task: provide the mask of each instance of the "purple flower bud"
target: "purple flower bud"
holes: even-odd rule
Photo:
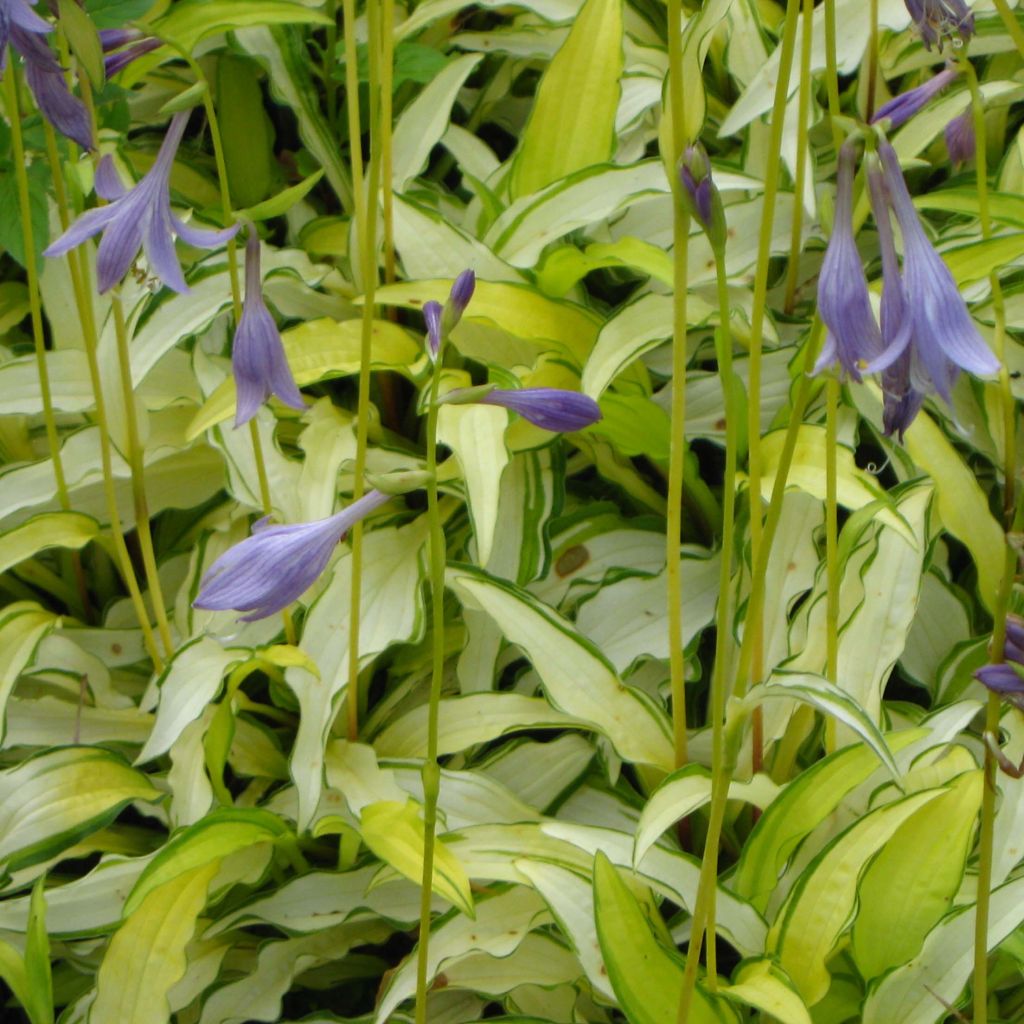
[[[464,312],[473,296],[475,288],[475,273],[471,268],[459,273],[451,288],[448,304],[457,322]]]
[[[602,416],[599,406],[591,397],[580,393],[561,389],[540,387],[517,389],[495,389],[479,399],[480,403],[501,406],[516,412],[530,422],[544,429],[555,432],[570,432],[580,430],[600,420]]]
[[[716,251],[726,244],[726,233],[725,215],[720,196],[712,178],[710,161],[702,145],[696,143],[687,147],[680,162],[680,180],[683,187],[682,197],[691,215],[698,220]]]
[[[871,123],[875,124],[887,119],[892,129],[898,128],[921,109],[956,77],[957,71],[953,69],[945,69],[932,77],[923,84],[898,95],[879,108],[871,119]]]
[[[1024,677],[1009,663],[987,665],[976,671],[973,676],[988,689],[1006,699],[1020,709],[1024,711]]]
[[[110,79],[140,57],[158,48],[163,45],[160,40],[151,38],[143,40],[117,52],[107,54],[104,58],[105,76]]]
[[[988,375],[998,373],[1000,364],[978,333],[948,268],[927,238],[902,175],[897,155],[889,143],[883,141],[879,147],[886,192],[900,226],[904,245],[903,281],[908,301],[911,324],[911,382],[916,389],[924,393],[936,392],[947,401],[958,371],[962,369],[977,375]]]
[[[236,234],[240,226],[236,224],[219,231],[201,230],[184,223],[171,212],[169,186],[171,170],[190,112],[186,111],[174,115],[155,162],[148,173],[131,189],[122,189],[109,205],[87,211],[62,235],[43,252],[47,257],[60,256],[98,233],[103,232],[97,258],[98,283],[100,292],[105,292],[121,281],[143,248],[152,271],[172,290],[182,293],[188,291],[175,251],[173,239],[175,234],[189,245],[209,249],[217,248]],[[116,191],[108,173],[105,188]]]
[[[927,49],[937,42],[940,52],[946,37],[958,36],[961,42],[967,42],[974,33],[974,20],[972,12],[964,0],[905,0],[905,5],[920,33]]]
[[[237,326],[232,346],[232,366],[236,387],[236,428],[252,419],[272,393],[286,404],[301,411],[306,407],[286,359],[282,342],[276,323],[264,303],[261,289],[260,242],[254,226],[249,225],[246,249],[246,284],[242,315]]]
[[[440,303],[433,300],[425,302],[422,310],[427,329],[427,339],[429,351],[432,358],[436,359],[440,349],[442,338],[442,329],[443,309]]]
[[[1024,665],[1024,619],[1014,614],[1007,615],[1006,626],[1005,657]]]
[[[852,199],[856,154],[854,144],[848,141],[841,147],[838,160],[836,204],[833,229],[820,272],[818,286],[818,305],[820,314],[828,330],[825,346],[812,372],[817,373],[838,360],[843,371],[855,380],[860,380],[862,370],[883,352],[882,338],[871,307],[867,282],[853,232],[853,203]]]
[[[10,30],[10,41],[24,59],[25,79],[34,97],[40,112],[56,129],[85,149],[93,149],[91,121],[84,104],[69,91],[64,73],[45,40],[41,39],[41,32],[23,29],[16,24]]]
[[[252,535],[233,547],[216,560],[204,576],[199,594],[193,603],[193,607],[210,610],[235,610],[247,612],[241,621],[253,621],[276,613],[301,596],[317,579],[325,569],[333,550],[353,524],[387,502],[390,497],[372,489],[361,498],[331,517],[313,522],[287,525],[270,525],[263,519],[254,524]]]
[[[955,165],[963,164],[974,157],[976,145],[973,112],[970,107],[961,114],[951,120],[944,129],[944,138],[950,161]]]
[[[136,29],[101,29],[98,33],[102,49],[105,54],[142,38],[142,32]]]

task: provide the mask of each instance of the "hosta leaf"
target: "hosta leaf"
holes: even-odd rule
[[[57,617],[34,602],[16,602],[7,606],[0,615],[0,740],[6,735],[7,705],[18,677],[30,662],[40,641],[54,626]]]
[[[811,1024],[812,1019],[804,1003],[789,981],[772,960],[752,960],[739,965],[732,983],[720,989],[725,998],[757,1009],[777,1020],[781,1024]]]
[[[185,952],[207,898],[207,888],[220,866],[219,858],[193,866],[147,892],[144,899],[137,901],[112,939],[99,968],[96,985],[96,998],[89,1017],[91,1024],[164,1024],[171,1018],[167,994],[188,968]]]
[[[594,866],[594,910],[601,950],[610,981],[620,1005],[633,1024],[661,1024],[676,1017],[683,980],[683,963],[658,942],[640,904],[608,858],[598,852]],[[705,994],[699,982],[695,989],[688,1019],[692,1024],[719,1024],[740,1019],[731,1009]]]
[[[944,793],[915,813],[898,829],[869,868],[858,892],[859,908],[853,931],[853,956],[864,978],[880,977],[888,969],[909,961],[919,950],[927,934],[951,906],[962,880],[981,797],[982,773],[979,769],[959,776]]]
[[[151,892],[212,862],[218,863],[228,855],[258,844],[275,842],[292,834],[289,826],[278,816],[261,809],[224,808],[211,814],[197,823],[177,833],[147,866],[134,887],[125,906],[125,916],[131,916]]]
[[[940,795],[941,791],[933,790],[913,795],[878,808],[856,822],[827,846],[803,871],[789,895],[768,935],[766,950],[776,955],[807,1005],[812,1006],[826,995],[830,978],[826,963],[855,909],[857,884],[873,857],[911,815]]]
[[[143,774],[133,769],[117,755],[99,748],[64,747],[43,752],[0,774],[0,861],[7,872],[47,860],[85,836],[105,826],[132,800],[157,801],[162,795]]]
[[[529,120],[523,133],[513,168],[511,186],[513,197],[532,193],[573,172],[608,160],[613,154],[615,116],[620,92],[619,79],[622,66],[622,0],[586,0],[574,21],[569,35],[541,79]]]
[[[52,1024],[54,1017],[53,986],[50,957],[51,950],[47,929],[47,906],[44,891],[44,877],[40,876],[33,887],[30,898],[25,951],[25,967],[29,1001],[25,1005],[32,1024]]]
[[[608,737],[621,755],[631,760],[668,768],[674,760],[667,721],[660,710],[620,682],[611,666],[566,620],[524,591],[467,566],[450,569],[448,581],[464,603],[482,610],[493,618],[509,641],[520,646],[533,663],[553,704],[560,710],[590,722]]]
[[[761,817],[745,845],[730,884],[734,892],[747,898],[760,910],[765,908],[783,867],[799,843],[838,806],[843,798],[878,769],[877,755],[866,745],[856,745],[839,750],[817,762],[787,784]],[[923,730],[887,735],[886,740],[890,750],[899,751],[927,734]]]
[[[325,24],[329,20],[321,11],[287,0],[254,0],[247,2],[245,11],[241,11],[229,0],[182,0],[170,9],[169,13],[155,24],[161,37],[172,39],[189,52],[205,37],[214,33],[250,27],[301,23]]]
[[[365,805],[360,812],[360,833],[367,846],[383,861],[411,880],[418,882],[422,879],[425,831],[420,807],[411,800],[403,803],[384,801]],[[433,890],[471,917],[476,916],[466,871],[455,856],[439,838],[435,841],[433,871]]]

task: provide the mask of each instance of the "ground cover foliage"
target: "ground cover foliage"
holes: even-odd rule
[[[504,3],[230,0],[0,0],[4,115],[0,130],[0,958],[7,1020],[140,1024],[299,1021],[738,1022],[919,1024],[1024,1020],[1024,733],[1016,494],[1024,249],[1024,17],[1010,1],[724,0],[512,0]]]

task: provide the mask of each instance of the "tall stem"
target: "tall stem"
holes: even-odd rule
[[[865,110],[865,120],[869,122],[874,114],[876,98],[878,71],[878,0],[869,0],[869,36],[867,56],[867,71],[868,77]]]
[[[729,299],[724,251],[720,250],[715,253],[718,306],[721,327],[716,336],[716,350],[725,411],[726,435],[725,462],[722,498],[722,528],[714,664],[711,686],[710,713],[712,736],[712,802],[725,806],[731,774],[724,762],[724,725],[727,679],[726,670],[731,641],[731,588],[734,541],[738,430],[737,392],[733,378]],[[716,893],[720,831],[721,823],[714,832],[709,828],[703,855],[702,876],[708,878],[706,898],[707,974],[709,986],[714,990],[717,984],[716,951]],[[686,974],[695,978],[705,925],[695,919],[688,949]]]
[[[976,912],[975,917],[973,981],[973,1024],[988,1024],[988,927],[990,912],[996,793],[996,762],[993,754],[986,744],[984,764],[984,782],[979,831],[979,851]],[[1016,438],[1015,403],[1005,358],[1006,326],[1005,304],[998,275],[994,270],[989,277],[993,300],[995,352],[1001,363],[999,383],[1003,425],[1004,493],[1003,516],[1005,530],[1013,530],[1016,507]],[[975,157],[979,215],[982,238],[987,239],[992,236],[987,167],[987,144],[983,102],[975,70],[967,58],[963,57],[960,62],[970,89],[975,139]],[[1017,558],[1014,548],[1006,543],[1003,575],[993,611],[995,624],[989,657],[994,664],[1005,660],[1006,621]],[[990,692],[986,708],[986,732],[997,734],[1001,709],[998,696]]]
[[[801,39],[800,79],[798,105],[797,166],[794,187],[794,203],[789,257],[785,285],[784,310],[790,314],[794,306],[799,274],[799,259],[802,249],[802,235],[807,166],[809,162],[808,142],[810,97],[813,80],[811,69],[811,52],[814,0],[804,0]]]
[[[8,71],[4,77],[4,97],[11,128],[11,143],[18,197],[34,349],[40,388],[44,424],[54,475],[57,497],[61,508],[66,511],[71,508],[52,397],[47,361],[34,234],[31,216],[31,200],[22,130],[16,62],[11,58],[8,62]],[[74,550],[69,556],[76,581],[79,601],[84,616],[89,607],[88,590],[82,569],[80,553]]]
[[[1008,33],[1013,40],[1020,54],[1024,58],[1024,31],[1014,16],[1005,0],[993,0],[994,5],[1001,18]]]
[[[114,295],[111,304],[114,321],[125,420],[127,452],[130,471],[137,535],[152,604],[165,654],[170,658],[174,649],[165,607],[152,537],[148,502],[145,490],[144,465],[144,451],[140,440],[131,371],[129,343],[122,305],[119,296]]]
[[[357,409],[356,452],[353,485],[353,500],[357,500],[364,494],[370,405],[370,376],[375,292],[377,277],[376,220],[380,172],[380,138],[381,0],[369,0],[367,7],[369,48],[370,138],[370,164],[367,188],[362,187],[361,135],[357,102],[349,96],[350,146],[353,157],[353,182],[359,184],[355,197],[359,246],[364,293],[363,300]],[[361,521],[357,521],[351,532],[351,582],[349,616],[350,623],[348,660],[347,731],[349,740],[354,742],[358,736],[358,720],[359,628],[361,616],[361,582],[363,562],[363,531]],[[354,18],[348,19],[353,0],[346,0],[346,46],[352,45]],[[351,90],[354,85],[349,81],[346,86]]]
[[[225,225],[230,224],[234,218],[227,168],[219,122],[209,83],[200,65],[188,54],[179,50],[198,81],[205,83],[202,94],[204,111],[209,129],[217,174],[222,216]],[[249,421],[249,431],[257,477],[260,500],[264,516],[271,516],[273,509],[266,464],[256,418],[252,417]],[[233,321],[236,327],[242,316],[242,299],[236,238],[229,238],[226,244],[227,261],[232,299]],[[281,613],[287,643],[296,644],[295,628],[289,610],[285,608]]]
[[[760,430],[762,349],[771,243],[781,167],[781,146],[800,6],[800,0],[788,0],[780,51],[780,60],[772,110],[771,130],[768,149],[752,308],[749,353],[748,438],[749,459],[748,464],[750,507],[751,560],[755,567],[766,560],[762,555],[761,443]],[[748,605],[744,628],[744,647],[750,645],[749,676],[737,678],[737,691],[741,696],[751,683],[759,682],[763,674],[763,605],[759,607],[752,604]],[[760,770],[763,759],[762,715],[759,707],[754,712],[752,758],[754,771]],[[755,577],[751,586],[756,587],[758,582]]]
[[[437,806],[440,784],[440,770],[438,762],[438,723],[444,665],[444,577],[446,561],[446,542],[438,506],[437,463],[437,428],[439,387],[444,347],[444,338],[434,363],[431,381],[426,434],[426,468],[428,476],[428,517],[430,532],[430,590],[432,614],[432,667],[427,729],[427,753],[422,772],[424,795],[424,826],[425,832],[418,947],[415,1024],[427,1024],[427,971]]]
[[[394,23],[394,0],[382,0],[381,84],[380,88],[381,170],[384,265],[384,281],[389,284],[395,281],[395,259],[393,200],[393,87]]]
[[[157,645],[154,633],[126,543],[118,506],[112,467],[111,444],[106,416],[105,403],[97,354],[98,342],[95,327],[95,318],[87,262],[80,251],[73,250],[66,255],[83,334],[84,346],[95,403],[94,416],[98,433],[104,493],[117,563],[141,628],[144,645],[157,673],[162,671],[164,662]],[[64,231],[70,226],[71,218],[53,131],[44,120],[44,132],[59,216]]]
[[[338,0],[327,0],[326,15],[329,19],[329,23],[326,33],[326,49],[322,69],[326,101],[328,123],[332,128],[336,127],[337,109],[337,85],[335,81],[333,72],[336,64],[336,52],[338,35],[337,16]]]
[[[688,761],[685,685],[685,662],[682,637],[682,590],[680,546],[681,540],[684,462],[686,449],[685,430],[686,346],[687,336],[687,270],[690,217],[680,195],[679,164],[685,143],[683,60],[682,43],[682,10],[680,0],[667,0],[667,22],[669,63],[669,94],[672,122],[672,150],[668,164],[673,201],[673,265],[674,269],[671,434],[666,532],[666,571],[669,653],[675,764],[678,768]]]
[[[825,514],[826,556],[826,676],[833,684],[838,682],[839,607],[838,508],[837,485],[837,425],[840,386],[837,378],[830,376],[826,383],[826,491]],[[834,147],[837,155],[841,144],[841,132],[838,119],[840,115],[836,39],[835,0],[825,0],[825,35],[827,92]],[[829,716],[825,723],[825,746],[829,753],[835,748],[836,740],[835,720]],[[877,3],[870,12],[872,23],[870,52],[877,57]],[[876,77],[876,70],[872,68],[872,84]]]

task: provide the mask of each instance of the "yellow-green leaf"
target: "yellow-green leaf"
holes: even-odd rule
[[[285,354],[297,383],[301,387],[324,379],[358,373],[361,345],[361,320],[356,319],[338,322],[327,317],[306,322],[282,333]],[[413,366],[422,353],[417,345],[404,329],[389,321],[374,321],[371,343],[371,366],[375,369],[386,369],[410,375]],[[187,429],[186,438],[191,440],[234,414],[236,397],[234,378],[228,377],[210,396],[197,413]]]
[[[741,965],[732,984],[722,988],[722,994],[728,999],[756,1008],[782,1024],[811,1024],[811,1017],[802,999],[774,962],[769,960],[755,960]]]
[[[0,535],[0,573],[44,550],[55,547],[73,549],[79,549],[99,534],[99,524],[91,516],[69,511],[38,514]]]
[[[89,1016],[90,1024],[166,1024],[171,1017],[167,994],[187,970],[186,947],[194,933],[197,919],[205,904],[209,884],[220,868],[220,859],[213,859],[180,874],[173,879],[151,890],[126,918],[111,940],[97,974],[96,997]]]
[[[425,827],[417,804],[410,800],[403,804],[395,801],[380,801],[365,805],[360,812],[360,830],[363,840],[372,852],[404,876],[417,883],[422,881],[425,834]],[[471,917],[475,915],[468,877],[460,861],[440,840],[435,839],[432,890]]]
[[[615,119],[620,93],[619,81],[623,65],[621,0],[585,0],[565,42],[556,54],[541,80],[514,165],[511,183],[513,197],[528,195],[573,172],[609,160],[613,154],[615,142]]]

